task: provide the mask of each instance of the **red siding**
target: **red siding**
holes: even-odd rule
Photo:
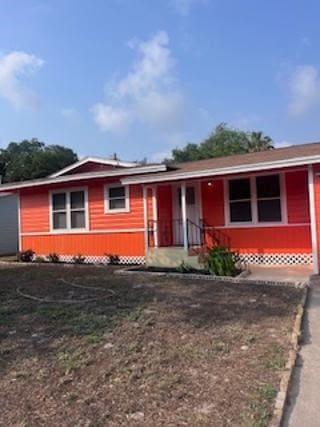
[[[158,218],[159,222],[158,232],[159,246],[168,246],[172,245],[173,240],[172,231],[172,214],[173,210],[172,205],[172,185],[162,185],[157,187]]]
[[[205,222],[210,224],[214,226],[224,226],[224,188],[223,181],[221,178],[220,180],[206,181],[202,182],[201,188],[202,198],[202,204],[203,218]]]
[[[310,226],[306,225],[307,226],[289,226],[245,228],[236,228],[222,229],[222,231],[230,237],[232,248],[243,253],[255,253],[259,254],[278,253],[311,253],[311,243]]]
[[[126,213],[104,213],[104,184],[100,182],[94,182],[89,185],[89,206],[90,228],[92,230],[121,229],[140,228],[144,228],[143,209],[143,203],[142,190],[141,186],[130,186],[129,190],[130,192],[130,212]]]
[[[20,194],[21,226],[21,233],[30,232],[49,232],[49,198],[48,191],[42,190],[43,191],[35,190],[29,190]]]
[[[46,255],[54,252],[60,255],[74,255],[81,254],[87,256],[103,256],[109,254],[124,256],[144,256],[144,232],[136,232],[138,233],[98,234],[78,234],[31,236],[22,236],[22,248],[25,250],[30,248],[40,255]]]
[[[292,172],[286,173],[285,177],[287,201],[288,223],[309,223],[310,221],[309,209],[308,190],[308,175],[307,171],[296,171]]]
[[[311,253],[311,248],[310,225],[301,225],[310,223],[309,214],[308,192],[307,181],[307,171],[291,171],[286,174],[285,179],[287,202],[288,226],[278,226],[274,227],[270,226],[238,227],[239,228],[227,227],[221,228],[221,232],[230,237],[231,245],[233,249],[245,253]],[[224,225],[224,191],[222,179],[202,181],[202,203],[203,217],[206,222],[218,228]],[[320,188],[319,190],[319,210],[320,208]],[[209,181],[212,185],[208,185]]]
[[[104,212],[104,187],[106,180],[99,180],[67,185],[61,185],[40,190],[25,190],[20,196],[21,216],[21,233],[46,233],[50,232],[49,217],[49,190],[87,187],[88,191],[90,231],[103,231],[140,229],[144,228],[142,186],[133,186],[129,187],[130,195],[130,212],[113,214]],[[109,253],[120,255],[135,256],[144,254],[144,241],[143,232],[139,231],[134,232],[111,233],[57,234],[37,236],[23,236],[22,243],[22,249],[32,248],[36,253],[45,255],[51,252],[56,252],[61,255],[73,255],[80,253],[87,255],[102,255]]]

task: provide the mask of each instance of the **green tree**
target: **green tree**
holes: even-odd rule
[[[166,159],[166,162],[176,162],[176,163],[188,161],[205,159],[253,152],[274,149],[272,139],[261,132],[246,132],[236,129],[228,127],[225,123],[220,123],[215,129],[209,136],[209,137],[199,144],[189,143],[182,149],[177,148],[172,150],[171,159]]]
[[[0,149],[0,174],[3,182],[12,182],[45,177],[73,163],[78,160],[77,154],[71,149],[57,145],[47,145],[35,138],[29,140],[24,140],[20,143],[12,142],[4,149]]]

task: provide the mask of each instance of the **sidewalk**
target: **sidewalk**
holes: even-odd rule
[[[303,324],[303,343],[294,372],[288,399],[288,403],[283,422],[283,427],[320,427],[320,278],[312,279],[312,287],[309,294],[307,309]]]

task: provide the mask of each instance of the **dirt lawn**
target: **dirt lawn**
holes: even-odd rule
[[[287,287],[271,287],[248,284],[232,284],[135,276],[122,277],[114,275],[111,267],[66,267],[56,266],[0,267],[0,426],[67,426],[87,427],[114,426],[195,426],[265,426],[270,415],[289,346],[289,336],[301,291]],[[21,293],[52,301],[43,302],[25,298]],[[68,299],[79,303],[66,304]]]

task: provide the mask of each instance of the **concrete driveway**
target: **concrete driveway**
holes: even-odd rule
[[[294,372],[289,393],[289,397],[283,422],[283,427],[320,427],[320,279],[318,276],[311,279],[311,291],[310,289],[307,305],[307,309],[303,324],[303,343]]]

